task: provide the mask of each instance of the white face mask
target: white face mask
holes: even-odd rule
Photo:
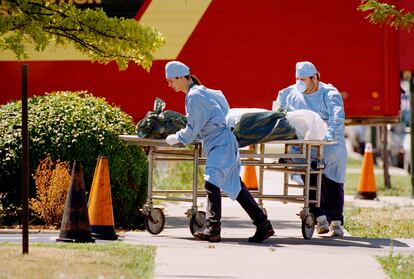
[[[300,93],[304,93],[305,92],[307,88],[305,83],[302,80],[298,79],[296,83],[296,87],[297,89]]]

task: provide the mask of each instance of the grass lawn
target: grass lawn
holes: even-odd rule
[[[380,263],[388,275],[393,279],[405,279],[414,278],[414,255],[405,256],[399,255],[394,255],[390,254],[389,256],[381,257],[377,257],[377,259]]]
[[[71,244],[64,243],[54,244],[31,244],[29,247],[29,254],[22,255],[22,244],[0,243],[0,252],[2,260],[0,262],[0,278],[4,279],[9,278],[17,279],[22,278],[118,278],[153,278],[155,247],[145,246],[131,245],[120,242],[110,244]]]
[[[347,162],[347,168],[355,168],[360,169],[362,165],[362,159],[352,158],[354,157],[348,157]]]
[[[405,207],[391,206],[376,208],[368,208],[358,207],[350,205],[346,205],[345,210],[345,228],[349,231],[351,235],[359,237],[386,238],[414,238],[414,207]]]
[[[357,207],[350,205],[346,205],[345,210],[345,227],[352,236],[359,237],[382,238],[414,238],[414,207],[393,207],[369,208]],[[393,279],[406,278],[414,278],[414,255],[407,256],[398,254],[396,255],[391,252],[389,256],[376,257],[386,273]]]

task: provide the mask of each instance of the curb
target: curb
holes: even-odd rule
[[[29,234],[33,234],[46,233],[54,234],[59,233],[59,230],[38,229],[29,229]],[[22,229],[0,229],[0,234],[23,234]]]

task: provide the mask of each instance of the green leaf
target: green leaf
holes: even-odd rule
[[[0,15],[0,50],[8,49],[14,52],[17,59],[28,59],[24,42],[31,44],[36,51],[43,51],[49,44],[62,45],[71,44],[82,53],[88,56],[91,60],[104,64],[115,61],[121,70],[126,69],[129,62],[135,63],[149,71],[156,51],[166,43],[160,32],[151,27],[145,26],[133,19],[115,18],[108,17],[102,9],[79,9],[75,5],[64,3],[55,4],[50,1],[34,0],[1,0],[2,9],[7,15]]]

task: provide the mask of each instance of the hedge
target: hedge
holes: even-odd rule
[[[99,155],[108,157],[115,223],[117,227],[133,228],[141,226],[142,220],[139,210],[146,198],[147,178],[147,159],[142,149],[135,146],[129,146],[118,138],[118,134],[135,134],[135,126],[131,117],[117,107],[109,105],[103,98],[94,97],[89,92],[57,92],[47,93],[42,96],[34,96],[28,100],[30,159],[30,174],[34,173],[40,161],[48,155],[54,160],[68,161],[71,163],[75,160],[83,162],[83,173],[87,193],[90,188],[97,159]],[[0,107],[0,224],[11,224],[20,222],[21,204],[21,148],[22,144],[21,131],[21,100],[11,102]],[[34,197],[35,193],[34,180],[30,178],[30,197]]]

